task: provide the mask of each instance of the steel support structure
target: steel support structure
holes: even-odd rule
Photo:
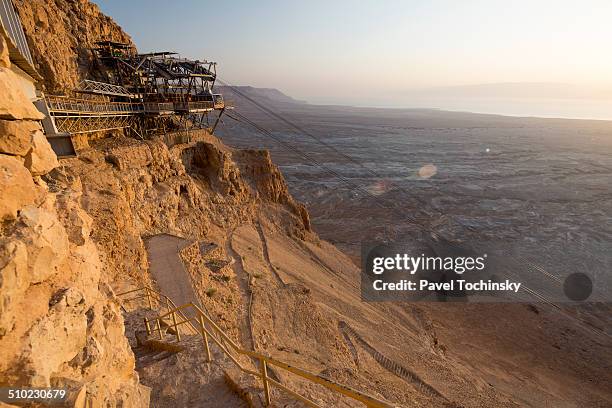
[[[101,131],[107,131],[111,130],[122,129],[133,126],[136,119],[134,115],[100,116],[84,116],[72,115],[70,116],[53,116],[54,121],[58,132],[74,134],[91,133]]]

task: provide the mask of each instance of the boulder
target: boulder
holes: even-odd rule
[[[33,132],[40,129],[40,124],[34,121],[14,121],[0,120],[0,153],[21,156],[26,156],[32,147],[32,140]]]
[[[33,181],[31,175],[18,159],[14,157],[0,154],[0,196],[3,198],[0,201],[0,220],[15,219],[18,211],[27,205],[33,204],[38,199],[40,191]]]
[[[31,120],[41,120],[45,117],[32,103],[23,90],[21,86],[23,79],[21,78],[9,68],[0,67],[0,95],[3,95],[0,99],[0,119],[18,120],[22,119]]]
[[[56,155],[43,133],[39,130],[33,133],[32,140],[32,148],[25,158],[25,162],[24,164],[33,175],[42,175],[48,173],[55,168],[59,166],[59,163]]]

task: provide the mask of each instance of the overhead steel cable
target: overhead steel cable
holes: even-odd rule
[[[223,84],[267,113],[303,132],[326,146],[330,146],[328,143],[322,142],[317,138],[304,131],[299,127],[245,94],[234,87],[221,80],[218,80]],[[458,246],[451,241],[442,237],[436,232],[419,222],[415,218],[403,213],[400,217],[422,230],[428,233],[435,239],[443,239],[446,244],[457,249],[463,250],[464,248]],[[343,180],[350,185],[353,190],[358,190],[364,193],[371,198],[373,198],[375,204],[379,204],[379,197],[374,196],[368,191],[360,186],[354,184],[348,179],[337,172],[321,164],[316,164],[320,167],[323,168],[330,173]],[[241,118],[246,121],[252,126],[256,127],[259,131],[266,134],[281,144],[287,146],[287,144],[271,132],[252,121],[240,113]],[[522,258],[521,261],[532,269],[541,273],[560,284],[559,279],[553,279],[554,275],[546,271],[540,266],[534,264],[526,259]],[[361,164],[357,163],[360,167],[365,169],[378,178],[382,178],[381,176]],[[341,152],[332,146],[333,150],[354,163],[355,160]],[[392,207],[382,206],[382,208],[392,210],[395,215],[396,208]],[[314,158],[308,156],[308,160],[316,162]],[[296,149],[293,145],[291,148]],[[505,252],[504,255],[509,255]],[[304,156],[302,151],[302,158]]]
[[[267,129],[262,127],[237,111],[232,112],[243,121],[287,148],[293,153],[321,168],[331,174],[350,187],[352,191],[356,190],[374,199],[374,204],[386,210],[390,210],[397,215],[397,208],[385,206],[380,203],[379,198],[373,195],[366,189],[354,183],[349,179],[332,169],[320,163],[313,157],[309,154],[302,151],[275,135]],[[401,218],[427,233],[428,233],[435,239],[444,240],[446,244],[456,249],[464,250],[464,248],[457,245],[451,241],[441,236],[436,232],[427,227],[408,214],[401,213]],[[540,267],[526,260],[521,259],[528,266],[535,270]],[[230,115],[233,120],[238,120]],[[550,277],[554,276],[547,273]]]
[[[345,177],[335,171],[320,163],[316,159],[292,145],[286,142],[282,139],[238,112],[234,110],[232,114],[225,115],[236,121],[246,123],[254,128],[261,133],[271,138],[286,148],[290,152],[302,158],[311,162],[316,166],[335,176],[341,181],[353,189],[364,193],[371,196],[371,194],[360,186],[353,183]],[[604,336],[608,338],[612,338],[610,334],[586,324],[584,321],[568,313],[555,303],[549,300],[542,294],[522,284],[522,290],[544,303],[548,304],[555,311],[570,320],[572,324],[598,336]],[[404,214],[412,224],[433,234],[440,239],[444,239],[446,244],[457,249],[464,249],[439,236],[434,232],[428,229],[413,218]],[[375,203],[385,209],[389,209],[395,212],[396,208],[390,208],[385,206],[381,206],[379,202],[375,200]],[[526,264],[532,268],[536,268],[530,263]]]
[[[334,146],[317,137],[300,126],[289,120],[233,86],[219,78],[216,78],[221,84],[229,88],[236,94],[245,99],[267,114],[279,120],[305,135],[318,142],[318,143],[327,147],[342,157],[355,164],[378,179],[385,179],[381,175],[339,150]],[[563,283],[551,273],[547,271],[542,267],[524,258],[514,255],[514,257],[519,259],[532,270],[537,271],[548,277],[558,285]],[[442,239],[439,234],[428,228],[420,223],[415,219],[402,213],[403,218],[409,221],[414,225],[427,232],[433,237]],[[449,239],[444,239],[446,244],[457,249],[464,249],[452,243]],[[366,190],[366,194],[374,198],[375,203],[378,202],[378,197],[373,196],[370,192]],[[504,250],[504,255],[508,255]],[[338,176],[337,172],[333,173]],[[390,207],[383,207],[387,209]]]
[[[279,144],[288,149],[288,151],[307,160],[332,175],[355,191],[358,191],[369,197],[374,199],[374,204],[386,210],[391,210],[393,214],[397,214],[397,208],[383,205],[379,202],[379,198],[370,193],[368,190],[354,183],[343,175],[321,163],[310,155],[302,151],[294,145],[288,143],[269,130],[261,126],[244,115],[234,110],[233,113],[237,118],[227,114],[230,118],[239,122],[242,121],[251,126],[264,135],[274,140]],[[563,310],[555,303],[549,300],[543,295],[532,289],[526,290],[526,292],[537,298],[541,301],[553,307],[553,309],[570,319],[573,323],[590,332],[612,338],[611,335],[601,330],[596,330],[592,327],[587,325],[581,320]],[[408,222],[423,231],[429,233],[432,239],[442,241],[448,246],[460,250],[466,249],[441,236],[436,232],[419,222],[414,217],[402,212],[400,218]],[[285,123],[290,124],[297,130],[301,128],[254,100],[223,81],[218,80],[235,91],[240,96],[242,96],[265,112]],[[506,251],[502,250],[503,255],[510,256],[521,261],[527,266],[528,270],[537,271],[552,280],[561,283],[559,279],[539,266],[522,257],[515,255],[509,255]],[[345,157],[354,163],[354,159],[340,152],[341,156]],[[361,164],[357,164],[366,169],[372,174],[377,174]],[[331,147],[333,151],[338,151],[335,147]],[[327,146],[326,142],[320,142]],[[314,139],[319,140],[316,136]]]
[[[216,79],[224,86],[228,87],[235,93],[253,104],[266,113],[282,122],[296,130],[300,133],[314,140],[318,143],[328,148],[347,160],[363,169],[371,175],[382,180],[383,177],[375,171],[356,160],[321,138],[314,135],[312,133],[267,107],[230,84],[218,78]]]

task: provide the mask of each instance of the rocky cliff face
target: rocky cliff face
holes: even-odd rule
[[[267,154],[247,151],[233,151],[213,136],[203,132],[193,135],[196,142],[169,147],[158,139],[144,142],[120,137],[106,140],[94,148],[82,152],[78,159],[64,160],[65,167],[48,175],[57,183],[77,178],[83,184],[82,204],[87,213],[92,216],[94,224],[92,237],[101,251],[106,276],[120,286],[124,284],[138,284],[149,283],[148,266],[143,238],[164,232],[197,240],[212,235],[221,235],[240,224],[257,218],[260,210],[272,206],[272,213],[282,214],[277,222],[290,234],[301,238],[311,233],[306,210],[291,197],[284,180]],[[268,168],[272,173],[259,171]]]
[[[19,80],[11,70],[4,39],[0,38],[0,177],[0,386],[47,387],[67,387],[80,406],[87,401],[94,406],[148,406],[148,389],[139,385],[138,376],[134,370],[134,359],[124,335],[123,317],[103,270],[97,247],[92,238],[92,219],[81,207],[82,186],[78,177],[62,183],[49,183],[49,175],[59,164],[38,123],[42,116],[21,90]]]
[[[98,6],[86,0],[15,0],[13,4],[17,7],[37,71],[44,77],[44,91],[53,94],[62,94],[74,89],[85,76],[96,78],[99,74],[90,50],[96,41],[107,40],[132,44],[131,39],[111,18],[101,13]]]

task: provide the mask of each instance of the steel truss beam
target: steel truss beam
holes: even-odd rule
[[[89,80],[83,80],[76,91],[80,93],[96,94],[114,96],[119,96],[129,98],[135,96],[129,92],[125,87],[108,83],[100,82]]]
[[[124,116],[57,116],[53,117],[58,132],[62,133],[64,132],[72,134],[88,133],[118,129],[121,129],[133,126],[136,118],[131,115],[126,115]]]

